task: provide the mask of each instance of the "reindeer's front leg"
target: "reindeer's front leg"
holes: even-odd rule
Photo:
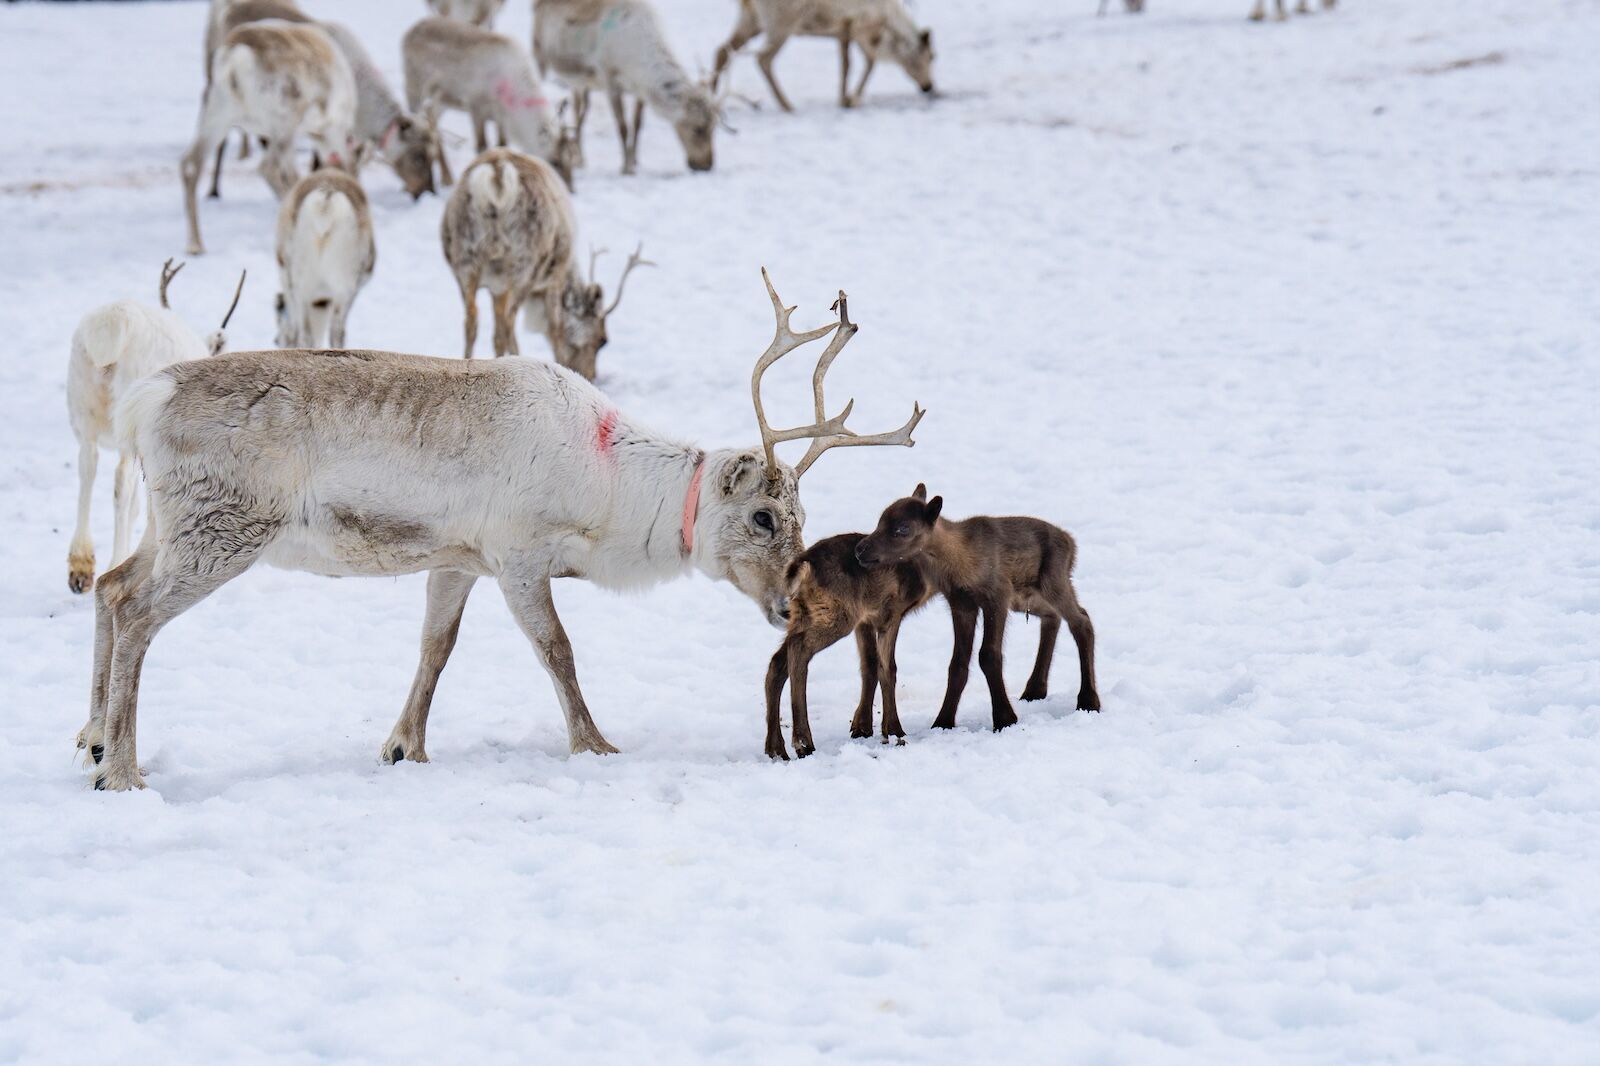
[[[850,62],[850,49],[852,38],[852,30],[850,20],[845,20],[842,26],[839,37],[841,67],[840,72],[839,94],[840,106],[845,109],[853,106],[848,90],[848,86]]]
[[[454,647],[467,598],[476,580],[475,576],[454,571],[437,570],[429,573],[427,585],[427,601],[418,668],[402,714],[384,744],[379,757],[386,763],[395,763],[408,758],[417,762],[426,762],[425,737],[428,717],[439,677]]]
[[[854,107],[859,106],[864,96],[865,87],[874,69],[877,55],[881,42],[881,34],[864,39],[861,46],[865,57],[865,65],[858,83],[850,102],[846,106]]]
[[[633,157],[630,148],[630,140],[625,101],[620,89],[613,87],[608,90],[608,96],[617,126],[621,143],[623,159],[622,174],[629,175],[635,172]]]
[[[573,753],[588,751],[604,754],[619,751],[602,736],[589,713],[577,681],[572,648],[555,610],[550,585],[550,561],[549,557],[525,556],[510,560],[499,576],[499,583],[511,611],[537,652],[543,665],[552,678],[568,725],[570,749]]]

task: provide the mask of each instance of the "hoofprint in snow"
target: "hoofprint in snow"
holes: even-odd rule
[[[1,132],[2,282],[6,725],[0,743],[0,1061],[48,1062],[108,1053],[154,1061],[605,1061],[1592,1062],[1600,1042],[1600,825],[1599,509],[1594,488],[1600,114],[1596,10],[1501,0],[1432,5],[1366,0],[1283,24],[1249,25],[1242,0],[1153,0],[1145,16],[1093,18],[1093,4],[921,2],[915,16],[934,29],[936,101],[883,64],[856,111],[837,109],[837,47],[795,40],[777,66],[797,114],[777,114],[748,55],[734,62],[736,136],[719,134],[713,172],[689,175],[676,137],[643,135],[639,176],[621,177],[618,140],[592,120],[575,203],[583,244],[651,252],[609,328],[599,384],[627,415],[711,447],[752,442],[748,368],[771,334],[761,264],[809,326],[841,287],[862,330],[832,375],[864,426],[896,425],[908,395],[929,408],[915,447],[830,457],[803,485],[808,539],[869,527],[883,505],[925,480],[951,514],[1033,513],[1072,530],[1082,552],[1074,582],[1096,625],[1103,715],[1076,713],[1071,658],[1058,656],[1050,697],[994,736],[982,690],[970,689],[955,733],[931,732],[949,650],[948,614],[937,603],[907,620],[898,651],[905,748],[847,739],[858,679],[848,641],[815,660],[809,686],[817,755],[779,766],[762,756],[761,674],[779,636],[732,586],[694,578],[623,597],[570,581],[555,592],[594,718],[622,755],[572,757],[552,689],[497,595],[474,598],[433,708],[427,765],[381,766],[373,756],[407,694],[421,625],[423,578],[330,580],[259,568],[163,630],[145,663],[140,719],[145,792],[91,794],[70,745],[87,707],[92,605],[65,588],[77,471],[64,394],[71,333],[85,311],[122,296],[153,302],[159,267],[185,240],[176,162],[195,128],[202,4],[12,5],[0,14],[0,63],[19,88]],[[390,173],[368,169],[378,264],[347,325],[351,344],[441,355],[460,348],[460,304],[438,244],[439,198],[412,203]],[[274,198],[248,167],[230,159],[222,202],[201,202],[208,250],[171,283],[173,309],[203,335],[249,268],[231,348],[271,343]],[[355,30],[394,86],[408,13],[384,2],[307,4]],[[705,64],[736,18],[724,0],[682,0],[663,12],[676,55]],[[768,375],[773,422],[805,420],[808,365]],[[1010,625],[1011,693],[1021,691],[1038,627]],[[106,454],[94,503],[95,542],[110,550],[112,462]],[[528,6],[511,5],[496,26],[526,42]]]

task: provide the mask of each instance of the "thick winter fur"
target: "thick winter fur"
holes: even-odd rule
[[[473,120],[478,153],[488,148],[486,122],[492,119],[498,128],[502,146],[508,143],[550,164],[570,189],[572,180],[574,141],[563,131],[528,54],[508,37],[453,19],[430,17],[418,22],[407,31],[402,42],[408,108],[425,116],[430,129],[437,130],[437,115],[446,108],[467,111]],[[442,184],[452,184],[448,161],[441,147],[438,153]]]
[[[1256,0],[1248,19],[1255,21],[1263,21],[1266,17],[1266,0]],[[1274,18],[1279,21],[1286,20],[1285,0],[1274,0],[1275,8]],[[1308,0],[1298,0],[1294,11],[1299,14],[1309,14],[1311,10]],[[1321,5],[1324,10],[1334,9],[1338,0],[1321,0]]]
[[[827,37],[839,41],[841,62],[839,100],[842,107],[858,106],[880,53],[885,53],[905,70],[924,93],[933,93],[931,30],[917,28],[902,0],[739,0],[739,17],[729,38],[717,51],[712,81],[714,89],[733,54],[758,35],[763,35],[763,46],[757,54],[758,64],[776,100],[785,111],[793,111],[771,68],[776,56],[791,36]],[[850,56],[849,47],[853,43],[862,49],[867,62],[855,91],[848,90]]]
[[[350,66],[327,33],[314,25],[269,21],[243,25],[229,32],[214,55],[211,81],[206,88],[195,138],[181,162],[191,255],[203,253],[196,200],[196,186],[205,163],[235,125],[268,141],[260,171],[279,198],[288,194],[298,178],[293,151],[299,134],[306,135],[326,162],[354,167],[354,132],[357,92]]]
[[[861,696],[850,726],[851,737],[871,737],[874,689],[881,684],[883,699],[882,738],[905,736],[899,719],[895,691],[897,676],[895,649],[899,627],[905,616],[927,602],[935,589],[916,561],[868,569],[856,559],[856,550],[865,535],[852,533],[829,537],[814,545],[791,564],[787,574],[790,612],[785,639],[770,661],[766,682],[766,754],[771,758],[788,760],[780,727],[779,704],[786,679],[791,685],[793,742],[799,758],[815,751],[809,723],[806,686],[809,662],[816,654],[854,631],[860,660]]]
[[[427,6],[437,16],[451,18],[485,28],[491,28],[494,20],[504,4],[504,0],[427,0]]]
[[[598,352],[607,342],[602,288],[581,276],[574,252],[576,231],[570,199],[555,172],[546,163],[510,149],[493,149],[483,154],[468,168],[446,207],[440,230],[445,255],[458,283],[465,309],[465,357],[472,358],[477,330],[476,291],[487,287],[494,307],[494,355],[519,354],[514,322],[518,308],[527,302],[530,322],[542,325],[557,362],[593,380]]]
[[[376,255],[371,217],[366,196],[357,181],[342,171],[325,169],[302,178],[282,204],[277,226],[276,251],[281,287],[277,299],[278,329],[276,341],[279,347],[345,348],[345,322],[352,304],[373,271]]]
[[[205,357],[208,349],[200,337],[173,311],[130,300],[121,300],[93,310],[82,319],[72,338],[67,377],[67,404],[70,423],[79,444],[79,490],[77,520],[69,551],[68,588],[81,594],[94,584],[95,556],[89,527],[90,507],[100,446],[120,451],[114,484],[115,518],[113,566],[128,555],[132,529],[138,513],[138,475],[133,450],[121,447],[114,436],[113,415],[116,403],[139,380],[173,363]]]
[[[1094,670],[1094,631],[1089,617],[1078,602],[1070,577],[1076,558],[1075,540],[1064,530],[1032,517],[976,517],[952,523],[941,518],[942,498],[927,499],[925,486],[919,484],[912,495],[897,501],[884,510],[876,529],[857,546],[857,558],[868,567],[918,563],[949,602],[956,632],[946,694],[934,727],[954,728],[960,697],[966,683],[978,615],[983,616],[984,632],[978,659],[990,690],[995,731],[1017,722],[1005,690],[1002,655],[1004,628],[1009,611],[1025,612],[1041,618],[1040,646],[1033,671],[1021,697],[1028,701],[1047,696],[1049,670],[1060,623],[1065,620],[1078,648],[1081,680],[1076,707],[1085,710],[1100,710]]]
[[[177,364],[135,385],[119,405],[117,426],[142,456],[154,519],[137,551],[99,582],[90,716],[79,745],[105,748],[94,782],[109,790],[140,787],[135,738],[139,673],[146,648],[167,622],[258,562],[329,575],[396,575],[430,570],[421,662],[404,711],[382,749],[383,759],[424,761],[428,709],[471,586],[481,576],[495,579],[554,682],[575,751],[613,751],[591,718],[576,679],[574,656],[551,599],[551,580],[576,576],[616,590],[641,588],[697,570],[743,590],[777,626],[787,611],[785,572],[800,550],[804,515],[793,470],[782,465],[770,477],[759,448],[707,452],[652,431],[617,411],[600,391],[567,370],[536,360],[460,361],[366,351],[266,351]],[[697,468],[701,468],[691,548],[686,551],[680,527]]]
[[[709,88],[691,79],[669,48],[655,5],[647,0],[537,0],[534,12],[533,53],[541,71],[554,77],[573,90],[579,137],[590,90],[604,91],[611,105],[622,143],[624,175],[636,172],[638,135],[644,103],[671,124],[681,141],[690,170],[709,171],[714,163],[713,136],[719,120],[719,110]],[[628,96],[636,98],[631,129],[627,114]]]

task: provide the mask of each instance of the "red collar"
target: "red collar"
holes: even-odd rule
[[[683,509],[681,533],[681,546],[685,556],[692,555],[694,542],[694,529],[697,518],[701,485],[704,469],[704,456],[697,461],[686,495]]]

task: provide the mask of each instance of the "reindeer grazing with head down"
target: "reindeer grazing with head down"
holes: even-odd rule
[[[809,438],[808,461],[827,448],[857,444],[908,444],[918,414],[897,433],[861,438],[844,425],[850,410],[795,429],[772,431],[761,418],[763,447],[705,450],[655,432],[618,411],[601,392],[565,369],[537,360],[462,361],[367,351],[266,351],[177,364],[136,384],[117,409],[118,434],[142,456],[154,518],[136,552],[98,582],[89,720],[77,740],[96,760],[93,783],[108,790],[143,787],[135,746],[139,679],[146,650],[161,627],[258,562],[329,575],[395,575],[429,571],[421,660],[404,710],[381,750],[383,761],[426,761],[425,734],[432,695],[454,643],[467,596],[479,577],[493,577],[556,687],[573,751],[615,752],[592,720],[577,681],[573,652],[553,603],[552,580],[579,577],[613,589],[641,588],[696,570],[736,585],[778,626],[788,613],[785,570],[803,546],[799,472],[776,459],[773,444]],[[788,351],[840,328],[839,322],[799,334],[763,271],[776,319],[776,333],[756,372]]]

